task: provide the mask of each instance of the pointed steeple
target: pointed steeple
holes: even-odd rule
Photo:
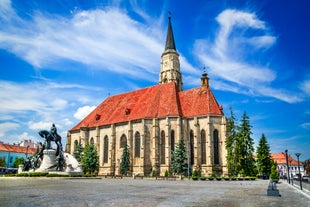
[[[166,40],[165,51],[170,50],[175,50],[176,52],[176,48],[174,38],[171,22],[171,16],[169,16],[168,27],[167,35]]]
[[[201,87],[202,91],[207,90],[205,89],[209,88],[209,78],[207,72],[206,74],[206,69],[204,66],[202,75],[201,80]]]
[[[182,76],[180,70],[179,54],[176,50],[176,48],[173,34],[171,22],[171,17],[169,14],[168,23],[168,27],[166,41],[165,50],[162,54],[161,59],[161,68],[159,76],[159,84],[163,84],[171,82],[175,82],[179,91],[182,91],[183,89]]]

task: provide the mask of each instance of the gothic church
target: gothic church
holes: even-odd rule
[[[214,96],[209,86],[209,79],[206,72],[202,74],[200,87],[187,90],[183,90],[182,75],[180,69],[179,55],[176,49],[170,17],[169,18],[165,49],[161,57],[161,66],[158,85],[108,97],[94,110],[79,123],[70,130],[67,137],[66,151],[72,154],[78,143],[84,145],[91,143],[96,146],[99,156],[99,175],[114,174],[120,174],[120,165],[123,148],[127,143],[130,151],[130,173],[135,174],[149,175],[154,171],[161,175],[170,170],[171,162],[171,154],[179,140],[183,139],[186,145],[188,160],[192,169],[201,169],[202,174],[207,175],[216,172],[223,175],[227,173],[225,140],[226,136],[226,119],[220,106]]]

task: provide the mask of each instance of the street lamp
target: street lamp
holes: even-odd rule
[[[300,157],[301,153],[296,153],[295,155],[297,156],[298,162],[299,178],[300,184],[300,188],[302,191],[302,185],[301,176],[299,162],[299,155]]]
[[[290,160],[289,161],[291,167],[292,165],[292,163],[293,159],[290,155]],[[292,186],[293,184],[293,180],[295,179],[292,179]],[[289,176],[290,176],[290,175],[289,174]]]
[[[286,158],[287,172],[287,180],[290,185],[290,176],[289,172],[288,159],[288,153],[287,155],[288,150],[287,149],[285,150]]]

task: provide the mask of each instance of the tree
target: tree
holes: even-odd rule
[[[257,165],[258,173],[261,174],[265,174],[269,176],[271,172],[271,163],[270,148],[267,142],[267,140],[264,134],[263,133],[260,139],[257,148],[256,152],[257,154]]]
[[[129,150],[128,145],[125,145],[123,151],[123,153],[121,159],[121,164],[120,168],[121,174],[126,175],[127,175],[129,171],[130,161],[130,154]]]
[[[97,151],[94,145],[92,144],[87,144],[84,149],[84,153],[82,157],[82,164],[83,170],[89,173],[93,174],[95,171],[99,169],[99,157],[97,153]]]
[[[183,175],[187,174],[188,167],[187,163],[186,148],[183,139],[180,139],[175,149],[172,153],[171,162],[171,172],[182,176]]]
[[[251,139],[251,133],[252,135],[251,128],[249,118],[246,113],[247,112],[244,112],[238,132],[237,137],[237,142],[236,153],[240,154],[240,159],[237,166],[238,172],[246,176],[254,176],[256,171],[255,166],[255,161],[253,156],[254,150],[254,141],[252,137]]]
[[[78,160],[76,161],[81,162],[82,158],[82,153],[84,149],[81,144],[80,142],[79,144],[77,144],[74,153],[73,151],[73,156]]]
[[[6,167],[6,163],[4,158],[0,158],[0,167]]]
[[[18,165],[24,164],[24,158],[16,158],[13,164],[14,169],[15,168],[18,168],[20,166]]]
[[[237,132],[236,119],[234,114],[232,108],[230,108],[230,118],[227,119],[227,130],[226,128],[227,137],[225,142],[226,146],[227,154],[226,159],[227,157],[227,165],[228,171],[231,175],[235,175],[234,176],[238,174],[236,167],[238,160],[238,155],[236,152],[237,136]]]
[[[278,173],[276,169],[277,163],[272,160],[271,163],[271,170],[270,179],[274,181],[274,182],[278,182],[279,178],[279,177]]]

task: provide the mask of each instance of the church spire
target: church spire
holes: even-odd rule
[[[168,27],[166,40],[165,49],[161,57],[161,68],[159,76],[159,84],[163,84],[171,82],[175,82],[177,87],[179,91],[182,91],[183,89],[182,76],[180,70],[179,54],[177,53],[174,39],[171,21],[171,17],[169,12],[168,23]]]
[[[168,27],[166,40],[165,51],[170,50],[175,50],[176,52],[176,49],[173,33],[171,22],[171,17],[169,14],[168,20],[169,18],[168,23]]]

